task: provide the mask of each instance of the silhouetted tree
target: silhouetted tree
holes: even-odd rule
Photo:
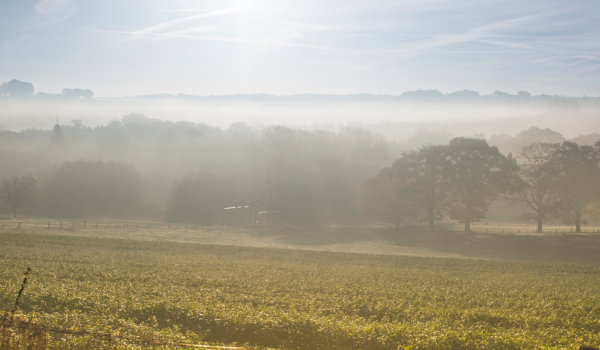
[[[559,174],[557,164],[554,160],[559,144],[543,142],[538,142],[522,148],[517,158],[519,163],[519,168],[518,175],[515,180],[510,198],[514,201],[521,201],[534,211],[537,224],[537,233],[543,233],[543,221],[549,215],[557,210],[558,199],[557,184]]]
[[[37,185],[37,179],[30,175],[31,176],[17,177],[7,180],[3,180],[0,184],[0,199],[11,208],[14,217],[16,218],[18,209],[29,199],[32,197]]]
[[[169,203],[167,211],[168,219],[173,222],[179,222],[196,223],[204,225],[212,225],[216,223],[220,220],[223,206],[235,200],[235,179],[232,177],[219,176],[215,175],[210,172],[202,172],[197,174],[189,175],[175,181],[171,199]]]
[[[442,211],[446,203],[448,195],[448,184],[443,175],[443,164],[442,157],[444,153],[445,146],[426,146],[418,150],[413,150],[403,153],[399,159],[395,162],[392,168],[395,169],[397,174],[402,174],[409,188],[404,191],[415,214],[424,213],[430,230],[434,230],[434,221],[443,218]]]
[[[600,192],[600,168],[598,167],[600,160],[600,142],[595,149],[589,146],[580,146],[572,142],[565,141],[555,152],[555,162],[558,173],[556,190],[560,201],[561,209],[568,211],[574,214],[576,228],[576,232],[581,232],[581,216],[584,209],[594,198],[599,196]]]
[[[144,187],[142,179],[132,165],[125,163],[77,160],[63,163],[50,177],[44,187],[44,194],[47,213],[52,215],[65,217],[100,216],[110,216],[119,217],[131,215],[139,215],[143,212],[145,203],[143,196]]]
[[[15,79],[0,85],[0,96],[5,95],[11,97],[23,98],[32,96],[34,92],[34,87],[32,83],[22,82]]]
[[[376,176],[371,177],[361,184],[364,210],[368,218],[378,220],[385,222],[394,222],[396,228],[399,228],[400,223],[405,217],[414,215],[412,208],[407,197],[411,187],[405,174],[396,167],[384,167]]]
[[[451,218],[464,223],[466,232],[470,231],[470,224],[484,218],[490,203],[494,199],[501,193],[508,189],[512,175],[517,168],[516,162],[510,155],[506,157],[500,153],[496,147],[490,147],[485,140],[464,138],[460,137],[451,140],[448,146],[444,147],[442,161],[443,173],[448,182],[449,188],[449,213]]]

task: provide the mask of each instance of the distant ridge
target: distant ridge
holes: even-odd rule
[[[100,97],[96,99],[181,99],[199,101],[213,101],[217,102],[230,101],[238,101],[278,103],[320,103],[343,102],[380,103],[499,103],[544,105],[575,108],[585,105],[600,104],[600,97],[592,97],[584,96],[580,97],[549,95],[544,94],[535,96],[523,90],[514,95],[504,92],[496,91],[488,95],[482,95],[475,91],[463,90],[445,94],[437,90],[415,90],[405,92],[400,95],[368,94],[353,94],[343,95],[307,93],[291,95],[251,94],[219,95],[198,96],[180,93],[176,94],[160,94],[119,97]],[[25,82],[14,80],[0,84],[0,98],[28,98],[58,100],[93,99],[94,94],[90,89],[68,88],[63,89],[61,93],[52,93],[38,92],[34,95],[35,88],[31,82]]]
[[[113,99],[176,99],[213,102],[238,101],[273,103],[319,103],[344,102],[377,103],[485,103],[536,104],[544,105],[555,104],[571,107],[593,104],[600,104],[600,97],[593,97],[585,96],[581,97],[550,95],[532,95],[525,91],[521,91],[515,95],[499,91],[494,92],[488,95],[481,95],[475,91],[465,90],[444,94],[437,90],[416,90],[405,92],[399,95],[357,94],[342,95],[320,94],[274,95],[261,93],[257,94],[213,95],[199,96],[184,94],[166,94],[144,95],[124,97],[117,97]]]

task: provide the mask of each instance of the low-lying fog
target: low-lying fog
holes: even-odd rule
[[[204,98],[168,97],[106,98],[71,100],[56,100],[36,98],[22,99],[0,98],[0,128],[15,131],[32,128],[51,129],[57,117],[60,123],[67,124],[74,120],[81,120],[84,125],[91,127],[102,125],[132,113],[144,114],[147,118],[174,121],[188,121],[226,128],[232,123],[243,122],[256,129],[269,125],[282,125],[311,130],[336,130],[348,126],[360,126],[394,139],[409,138],[416,130],[425,128],[431,131],[446,131],[456,136],[480,134],[488,135],[504,133],[513,134],[531,125],[559,130],[567,137],[574,137],[592,130],[600,130],[600,102],[595,99],[578,99],[570,104],[561,102],[570,100],[557,97],[536,101],[492,102],[404,102],[393,96],[362,95],[352,96],[334,96],[302,95],[287,97],[249,95],[241,96]]]

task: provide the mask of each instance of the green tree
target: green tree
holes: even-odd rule
[[[514,173],[517,169],[516,161],[510,155],[506,157],[500,153],[496,147],[490,147],[485,140],[459,137],[451,140],[448,146],[444,147],[442,159],[443,173],[448,182],[449,188],[449,213],[451,218],[463,222],[466,233],[471,230],[471,223],[484,218],[489,206],[490,202],[503,192],[507,191]]]

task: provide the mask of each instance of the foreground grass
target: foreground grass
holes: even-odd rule
[[[0,306],[6,310],[13,301],[21,280],[21,273],[30,265],[34,270],[23,303],[23,310],[40,321],[62,327],[110,332],[116,335],[147,334],[187,342],[204,341],[245,344],[292,349],[564,349],[575,349],[581,344],[600,344],[600,267],[592,266],[502,262],[494,261],[368,255],[124,240],[0,233]]]

